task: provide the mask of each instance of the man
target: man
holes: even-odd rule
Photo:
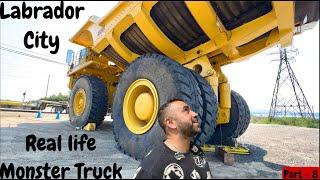
[[[197,113],[193,112],[190,107],[182,99],[174,99],[161,106],[158,115],[158,121],[165,133],[166,138],[164,142],[148,153],[138,168],[134,178],[141,179],[151,178],[152,179],[156,178],[171,179],[210,179],[212,178],[209,166],[204,157],[204,154],[200,147],[193,144],[192,140],[195,135],[201,131],[197,118]]]

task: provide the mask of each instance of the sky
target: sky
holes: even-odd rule
[[[68,41],[86,21],[92,14],[101,17],[111,10],[117,3],[116,1],[80,2],[72,2],[66,1],[63,6],[81,6],[85,7],[85,11],[80,11],[79,19],[74,18],[72,19],[43,19],[40,13],[38,19],[1,19],[1,40],[1,47],[14,49],[50,59],[61,63],[65,63],[67,49],[71,49],[76,52],[83,48]],[[69,94],[67,72],[68,66],[48,62],[5,51],[1,49],[1,62],[0,66],[1,74],[1,79],[0,99],[5,99],[21,101],[23,97],[23,92],[26,92],[25,101],[38,99],[44,97],[46,93],[48,78],[50,76],[47,96],[58,93]],[[279,63],[278,61],[271,61],[278,57],[267,54],[278,51],[278,47],[273,47],[246,60],[225,66],[222,69],[228,78],[232,89],[241,94],[247,102],[251,110],[269,110],[271,103],[272,95],[276,79]],[[319,112],[319,21],[315,28],[294,37],[293,41],[293,45],[299,52],[291,66],[311,107],[313,108],[315,112]],[[60,43],[58,54],[51,54],[49,51],[53,50],[53,47],[47,49],[37,48],[27,49],[24,45],[23,40],[25,35],[28,31],[39,32],[39,35],[44,31],[53,38],[58,35]],[[60,5],[60,2],[27,2],[28,6],[44,6],[49,5],[53,7]],[[16,5],[21,6],[22,2],[4,2],[5,12],[10,12],[11,6]]]

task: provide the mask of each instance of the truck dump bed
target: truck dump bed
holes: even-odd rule
[[[288,2],[254,1],[246,2],[242,1],[228,2],[205,1],[197,2],[160,2],[148,1],[146,2],[121,2],[102,18],[91,16],[85,24],[71,39],[71,41],[78,44],[89,48],[96,52],[105,56],[112,61],[126,65],[141,55],[152,52],[166,55],[182,64],[188,63],[194,59],[204,55],[208,56],[211,63],[216,64],[223,65],[242,60],[278,43],[284,46],[291,44],[293,36],[295,32],[295,26],[300,26],[318,20],[319,16],[318,12],[319,2],[298,2],[286,1]]]

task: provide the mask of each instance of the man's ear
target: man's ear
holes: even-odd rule
[[[173,120],[173,118],[167,117],[166,117],[164,121],[167,127],[171,129],[176,129],[177,127],[176,121]]]

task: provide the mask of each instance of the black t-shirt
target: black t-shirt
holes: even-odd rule
[[[133,178],[138,179],[211,179],[212,177],[209,166],[205,159],[204,154],[200,147],[191,143],[190,147],[190,151],[187,153],[182,153],[173,151],[169,148],[163,143],[161,144],[148,153],[139,166],[136,173]]]

